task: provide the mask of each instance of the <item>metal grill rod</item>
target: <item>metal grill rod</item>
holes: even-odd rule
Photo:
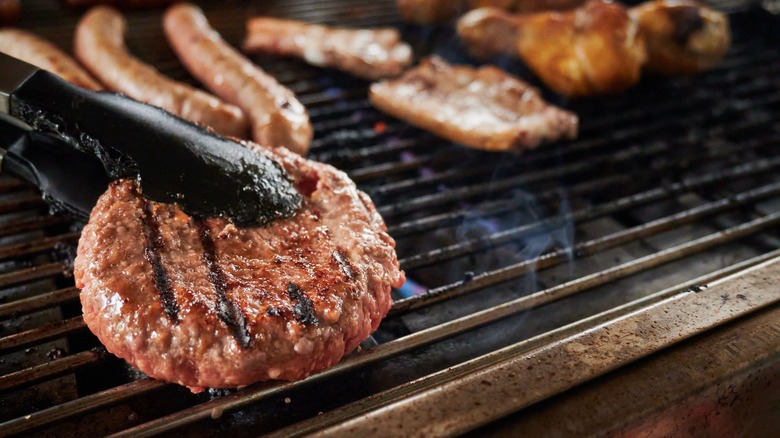
[[[351,114],[357,111],[370,109],[373,107],[366,98],[355,101],[348,101],[342,102],[337,106],[325,106],[315,107],[308,109],[310,119],[314,122],[321,119],[329,119],[338,114]],[[313,145],[319,140],[315,138],[312,142],[312,149],[314,148]]]
[[[15,178],[6,178],[1,180],[0,181],[0,194],[4,194],[21,191],[29,189],[29,186],[20,180]]]
[[[87,350],[45,363],[30,367],[4,375],[0,376],[0,393],[9,391],[24,386],[33,384],[74,372],[78,369],[99,364],[105,359],[106,353],[93,350]]]
[[[631,208],[657,201],[689,191],[693,191],[734,178],[741,178],[758,175],[769,171],[780,164],[780,157],[771,160],[761,159],[719,172],[711,173],[691,178],[687,178],[682,181],[630,195],[599,206],[578,210],[572,213],[572,219],[576,221],[585,220],[598,217],[627,208]],[[471,213],[459,211],[430,216],[388,227],[389,233],[396,237],[403,237],[455,224],[476,214],[480,217],[497,216],[514,210],[518,205],[509,201],[500,200],[481,205],[478,210]],[[593,217],[586,213],[591,209]],[[576,215],[583,215],[579,219]]]
[[[476,252],[490,249],[513,242],[531,235],[544,234],[554,227],[562,222],[570,221],[589,220],[594,211],[599,211],[598,208],[580,210],[576,213],[568,214],[558,218],[553,218],[504,230],[478,238],[463,240],[455,244],[438,248],[421,254],[417,254],[400,260],[401,266],[404,270],[410,270],[428,266]],[[662,221],[668,221],[670,226],[677,226],[686,222],[676,222],[675,217],[690,212],[694,219],[721,212],[727,209],[763,198],[777,194],[775,183],[737,195],[733,198],[726,198],[655,221],[643,225],[650,225]],[[614,213],[632,206],[627,203],[616,202],[607,205],[600,211],[606,211]],[[634,240],[641,237],[635,236]],[[644,200],[648,198],[638,198]]]
[[[390,141],[376,145],[358,149],[352,149],[346,148],[336,151],[323,153],[317,156],[331,159],[343,160],[346,156],[350,159],[368,159],[387,154],[396,154],[400,152],[413,147],[416,152],[423,151],[446,144],[445,140],[434,136],[428,133],[421,132],[418,137]]]
[[[42,209],[47,206],[38,193],[34,192],[30,192],[29,194],[17,199],[6,201],[0,204],[0,214],[13,213],[26,210],[37,210]]]
[[[365,435],[371,429],[379,436],[386,436],[388,430],[403,434],[413,432],[426,436],[442,436],[460,433],[533,404],[667,347],[780,301],[769,279],[780,275],[780,259],[773,259],[736,276],[721,279],[702,292],[683,291],[658,303],[634,312],[631,317],[619,318],[529,351],[527,342],[521,342],[425,377],[279,431],[269,436],[299,436],[316,428],[319,436]],[[743,298],[723,302],[722,295],[736,295],[744,291]],[[780,325],[776,324],[769,336],[775,338]],[[494,402],[505,396],[499,407]],[[410,411],[424,413],[420,415],[409,415]],[[664,332],[666,336],[657,336],[655,331]]]
[[[28,416],[16,419],[0,424],[0,429],[12,435],[37,429],[61,420],[105,408],[125,400],[171,385],[165,382],[148,379],[142,379],[40,411],[35,412]],[[641,298],[563,327],[548,332],[523,342],[527,343],[526,351],[567,336],[582,332],[586,329],[658,302],[691,287],[706,284],[780,256],[780,248],[773,251],[701,276],[687,282]]]
[[[592,171],[595,166],[616,164],[651,156],[662,153],[671,149],[674,145],[668,144],[655,144],[657,145],[643,147],[637,146],[630,147],[614,154],[599,155],[594,158],[514,177],[505,178],[491,182],[456,188],[447,192],[427,194],[405,200],[394,204],[386,205],[378,208],[379,212],[385,219],[419,210],[427,209],[483,195],[513,188],[549,178],[558,178],[574,173]],[[744,147],[759,147],[765,144],[762,139],[756,142],[747,142],[742,146],[732,146],[731,153]],[[719,157],[718,151],[712,154]]]
[[[54,249],[58,246],[67,243],[74,243],[78,240],[80,233],[75,232],[71,233],[67,233],[41,239],[35,240],[31,242],[26,242],[0,247],[0,260],[12,258],[17,258]]]
[[[35,266],[0,275],[0,288],[4,288],[12,285],[64,274],[70,269],[66,262],[53,262],[42,265]]]
[[[79,316],[38,327],[1,338],[0,339],[0,352],[4,353],[10,350],[15,350],[65,336],[87,328],[81,316]]]
[[[634,241],[640,240],[696,221],[705,217],[724,212],[735,207],[759,201],[768,197],[780,195],[780,183],[775,183],[702,205],[659,219],[575,245],[571,251],[564,249],[558,249],[534,258],[513,265],[516,274],[524,274],[545,269],[565,263],[573,256],[579,258],[587,256]],[[441,301],[459,296],[467,291],[456,284],[434,289],[425,294],[396,301],[391,310],[391,315],[427,306]]]
[[[54,216],[48,215],[46,216],[38,216],[30,218],[26,217],[22,219],[10,221],[1,225],[0,226],[0,236],[5,236],[17,234],[25,232],[40,230],[69,223],[69,220],[63,216]]]
[[[7,303],[0,305],[0,319],[15,317],[19,315],[30,313],[46,308],[56,306],[79,298],[79,290],[73,286],[69,288],[60,289]]]
[[[527,177],[524,175],[497,180],[489,183],[462,187],[446,192],[428,194],[396,203],[382,206],[377,209],[384,218],[391,219],[396,216],[420,210],[429,209],[471,197],[482,195],[514,187],[518,184],[526,183]],[[539,172],[546,175],[559,175],[580,167],[575,163],[558,168]],[[599,155],[598,160],[603,160],[607,162],[620,162],[620,155],[631,154],[630,150],[619,154],[615,157],[604,158]],[[408,170],[409,164],[402,163],[403,170]],[[780,94],[776,97],[780,102]]]
[[[371,193],[381,196],[395,195],[406,196],[407,191],[451,181],[460,182],[475,177],[490,178],[497,168],[494,162],[486,165],[472,167],[468,169],[453,168],[442,171],[435,174],[423,177],[415,177],[387,183],[371,189]],[[610,159],[616,163],[619,157],[626,161],[640,154],[650,155],[654,152],[659,153],[667,151],[673,145],[656,145],[652,148],[625,148]],[[770,124],[765,120],[750,120],[729,126],[729,133],[733,134],[759,128]],[[555,166],[555,171],[551,171],[545,174],[546,178],[531,179],[541,181],[566,175],[566,171],[564,166]],[[701,142],[694,139],[687,138],[673,142],[675,146],[695,145]],[[523,173],[530,178],[540,172],[531,171]],[[720,156],[720,150],[709,156]],[[523,163],[527,165],[534,163],[533,159]],[[764,143],[758,144],[753,141],[754,147],[760,147]],[[740,146],[731,146],[735,148]]]
[[[166,382],[149,379],[142,379],[70,401],[17,418],[0,424],[0,431],[9,436],[31,431],[56,422],[79,415],[85,414],[100,409],[104,409],[125,400],[155,391],[172,384]]]

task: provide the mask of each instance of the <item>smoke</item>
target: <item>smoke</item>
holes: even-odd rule
[[[566,193],[561,191],[552,215],[549,208],[545,208],[535,196],[526,191],[517,189],[505,201],[513,209],[492,214],[486,214],[483,205],[494,200],[472,203],[462,203],[459,208],[465,213],[461,222],[452,227],[436,229],[424,238],[414,237],[402,242],[409,254],[435,254],[439,249],[473,245],[479,248],[429,266],[411,270],[408,274],[409,279],[400,292],[403,297],[421,294],[430,288],[462,281],[465,275],[470,277],[518,263],[527,261],[553,250],[563,250],[571,261],[573,257],[574,228],[569,216],[570,208]],[[521,278],[516,290],[530,293],[538,290],[536,272],[533,268],[529,274]],[[495,238],[518,229],[528,230],[509,242],[498,242]]]

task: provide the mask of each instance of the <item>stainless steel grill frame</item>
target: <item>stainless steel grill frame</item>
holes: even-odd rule
[[[282,435],[448,434],[465,432],[508,415],[510,419],[482,432],[543,431],[561,423],[563,406],[579,410],[593,393],[618,393],[646,362],[650,368],[683,350],[702,355],[734,331],[753,335],[731,345],[735,350],[709,383],[746,382],[746,370],[777,377],[780,360],[776,316],[780,310],[780,238],[780,152],[780,49],[777,19],[760,10],[731,10],[734,45],[726,60],[714,70],[694,78],[674,79],[648,77],[624,95],[564,102],[547,97],[578,112],[583,123],[579,140],[544,146],[521,156],[466,150],[372,110],[366,99],[367,83],[294,60],[258,57],[254,60],[294,90],[309,109],[315,131],[311,155],[345,170],[375,201],[397,243],[403,269],[426,293],[397,299],[373,346],[300,383],[261,383],[243,389],[196,396],[179,387],[137,375],[101,348],[84,325],[69,270],[79,229],[63,218],[49,215],[39,196],[24,184],[9,178],[0,178],[0,300],[0,434],[109,434],[142,436],[160,433],[194,435],[271,433]],[[435,51],[454,61],[468,61],[449,27],[435,30],[401,25],[391,0],[322,2],[300,0],[285,2],[200,2],[214,25],[229,42],[239,45],[246,16],[265,14],[350,26],[399,26],[420,55]],[[163,42],[159,10],[129,12],[129,50],[172,77],[194,83]],[[55,1],[25,1],[21,25],[68,49],[78,12],[64,12]],[[592,415],[567,429],[582,432],[652,430],[649,419],[681,414],[650,393],[642,415]],[[519,62],[498,60],[508,70],[533,81]],[[679,395],[707,394],[707,387],[688,385]]]

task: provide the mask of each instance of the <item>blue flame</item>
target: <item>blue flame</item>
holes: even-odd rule
[[[414,296],[423,294],[427,292],[429,289],[423,286],[408,277],[405,282],[402,286],[398,291],[400,295],[404,298],[408,298]]]

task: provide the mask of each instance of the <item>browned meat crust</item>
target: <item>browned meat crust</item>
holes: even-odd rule
[[[221,134],[238,137],[245,137],[247,130],[247,122],[242,111],[237,107],[224,102],[203,91],[179,82],[174,81],[164,76],[151,66],[142,62],[128,53],[124,43],[126,23],[121,14],[110,7],[98,6],[87,12],[78,25],[75,36],[75,52],[77,57],[93,75],[111,90],[118,91],[136,99],[162,108],[181,117],[210,127]]]
[[[335,364],[375,330],[391,305],[390,286],[400,287],[404,280],[394,249],[394,241],[386,234],[384,223],[370,200],[345,174],[325,164],[310,161],[280,148],[272,151],[256,149],[279,161],[291,175],[304,198],[302,210],[292,218],[279,220],[264,228],[238,228],[221,218],[195,220],[173,205],[154,203],[139,196],[136,184],[126,179],[113,183],[96,205],[80,239],[73,272],[80,292],[85,321],[108,350],[153,377],[179,383],[192,389],[236,387],[267,379],[296,380]]]
[[[559,93],[570,96],[580,96],[621,92],[638,82],[646,54],[643,40],[638,36],[636,21],[631,18],[623,6],[598,0],[590,0],[586,5],[569,12],[547,12],[513,15],[497,9],[485,8],[472,11],[461,18],[458,23],[458,33],[472,52],[479,56],[502,53],[518,56],[552,89]]]
[[[397,0],[397,4],[402,16],[405,21],[421,24],[436,24],[452,19],[465,12],[483,7],[493,7],[515,12],[533,12],[549,10],[565,10],[574,8],[583,4],[586,0]]]
[[[247,113],[251,120],[253,139],[264,146],[283,146],[302,155],[306,154],[313,135],[307,111],[291,91],[279,83],[226,43],[210,25],[200,9],[193,5],[182,3],[168,9],[164,17],[164,30],[170,43],[182,62],[192,74],[213,92],[227,101],[237,105]]]
[[[0,51],[58,75],[67,81],[84,88],[94,90],[99,90],[103,87],[93,78],[71,57],[47,41],[33,34],[19,29],[3,28],[0,32]]]
[[[398,32],[393,29],[339,29],[297,21],[260,17],[247,20],[247,34],[243,47],[246,52],[261,52],[285,56],[299,57],[314,65],[332,67],[343,70],[362,78],[372,80],[400,75],[412,60],[412,51],[409,45],[403,42]]]
[[[638,21],[640,32],[646,43],[648,55],[648,59],[645,67],[651,71],[672,75],[688,75],[695,74],[710,68],[720,61],[729,49],[731,39],[727,15],[690,0],[658,0],[644,3],[630,10],[631,15]]]
[[[14,23],[18,20],[20,12],[20,0],[0,0],[0,25],[5,25]]]
[[[541,142],[576,137],[578,122],[577,115],[546,103],[533,87],[495,67],[489,66],[477,69],[467,66],[451,66],[439,58],[431,58],[422,61],[420,65],[408,71],[400,78],[373,84],[370,90],[370,99],[373,105],[385,112],[450,140],[480,149],[491,150],[518,150],[537,147]]]

